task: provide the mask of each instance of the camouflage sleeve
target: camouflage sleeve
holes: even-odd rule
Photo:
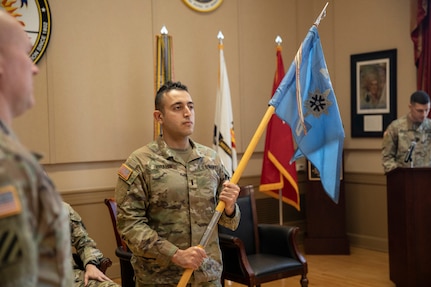
[[[38,267],[39,263],[38,258],[38,247],[35,243],[35,234],[33,230],[39,231],[31,225],[30,219],[36,218],[28,207],[31,206],[32,200],[26,197],[24,192],[13,184],[6,172],[11,170],[13,166],[5,163],[2,157],[2,152],[0,148],[0,234],[3,239],[0,245],[0,286],[36,286],[38,282]]]
[[[220,216],[219,224],[223,226],[232,230],[236,230],[236,229],[238,226],[240,221],[241,213],[238,205],[236,203],[235,205],[235,212],[234,216],[229,216],[224,212],[223,211],[221,218]]]
[[[396,158],[397,154],[398,144],[398,134],[397,129],[396,129],[394,124],[390,124],[384,133],[383,137],[382,146],[382,163],[384,170],[385,173],[389,172],[390,170],[394,169],[398,166]]]
[[[71,232],[71,245],[75,248],[77,253],[81,259],[84,266],[89,262],[92,261],[99,263],[103,256],[102,252],[96,248],[96,242],[90,237],[80,216],[68,203],[62,202],[69,215]]]
[[[148,193],[143,175],[140,170],[133,161],[129,161],[121,167],[119,172],[120,176],[117,183],[115,194],[117,205],[117,227],[122,238],[127,244],[132,253],[137,256],[150,258],[154,258],[161,262],[169,263],[172,257],[178,249],[174,244],[160,237],[156,231],[151,228],[148,224],[147,210],[148,206]],[[128,169],[129,173],[125,176],[121,176],[121,171],[122,167]]]
[[[239,224],[240,220],[241,214],[239,206],[235,203],[235,212],[234,216],[228,216],[224,211],[222,214],[219,220],[219,224],[223,226],[232,230],[236,230]],[[222,165],[221,164],[222,168],[221,172],[223,180],[221,181],[218,188],[218,195],[219,195],[223,187],[223,183],[225,180],[229,180],[228,172],[227,172],[226,168]]]
[[[0,132],[0,233],[3,240],[0,246],[0,287],[15,286],[72,286],[73,275],[71,261],[70,235],[67,215],[62,206],[60,196],[42,168],[28,151],[5,136]]]

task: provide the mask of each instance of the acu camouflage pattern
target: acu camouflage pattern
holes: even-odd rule
[[[172,263],[171,259],[178,248],[183,249],[198,245],[213,215],[217,202],[218,196],[222,189],[222,183],[228,179],[227,173],[215,151],[207,147],[191,141],[192,152],[187,163],[171,149],[160,137],[159,139],[137,150],[130,155],[125,164],[130,168],[131,174],[124,178],[120,176],[116,189],[117,213],[117,225],[119,232],[133,253],[132,262],[135,271],[137,286],[148,284],[171,284],[175,287],[185,270]],[[212,286],[220,286],[220,280],[222,269],[222,260],[218,240],[217,228],[216,227],[205,249],[208,257],[198,270],[194,271],[191,281],[194,285],[207,286],[209,281],[216,281]],[[232,218],[223,213],[218,223],[233,230],[237,228],[240,218],[240,212],[237,205],[235,214]]]
[[[431,120],[427,118],[421,123],[413,123],[406,114],[405,116],[393,121],[386,130],[383,137],[382,148],[382,162],[385,173],[398,167],[411,167],[411,162],[405,163],[404,160],[412,141],[417,142],[412,155],[412,162],[414,167],[431,167]]]
[[[21,213],[0,218],[0,237],[3,241],[0,247],[0,286],[4,287],[49,286],[73,286],[73,273],[70,259],[71,255],[70,236],[67,214],[63,208],[61,199],[47,175],[34,156],[23,147],[13,135],[4,125],[0,122],[0,187],[12,185],[16,188],[22,208]]]
[[[71,239],[71,243],[74,248],[81,259],[84,266],[89,262],[92,261],[99,265],[101,260],[103,256],[102,252],[96,247],[96,242],[90,237],[80,216],[68,203],[64,202],[63,203],[64,208],[69,216],[70,220]],[[74,287],[84,287],[84,271],[79,269],[80,267],[76,264],[72,257],[72,262],[74,270],[74,276],[75,280]],[[100,282],[96,280],[89,280],[87,286],[92,287],[119,287],[119,285],[113,282],[106,281],[104,282]]]

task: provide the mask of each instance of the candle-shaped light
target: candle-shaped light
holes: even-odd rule
[[[224,43],[223,42],[224,36],[222,32],[220,30],[217,36],[218,39],[220,44]]]

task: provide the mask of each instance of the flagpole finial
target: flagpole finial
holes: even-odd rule
[[[219,30],[217,37],[220,43],[222,43],[224,38],[224,36],[222,32],[220,31]]]
[[[282,38],[278,35],[275,40],[275,41],[278,46],[280,46],[282,42]]]
[[[161,34],[163,35],[167,35],[168,34],[168,30],[167,30],[166,26],[163,26],[161,30]]]
[[[323,9],[314,23],[314,24],[317,28],[319,26],[320,22],[326,15],[326,9],[329,3],[330,2],[327,2]]]

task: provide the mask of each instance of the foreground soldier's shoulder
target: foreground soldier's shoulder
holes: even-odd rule
[[[125,163],[123,163],[120,167],[117,173],[118,173],[119,177],[126,181],[129,179],[132,174],[133,170],[130,166]]]
[[[21,199],[20,199],[17,191],[14,185],[7,185],[6,186],[0,187],[0,219],[4,218],[21,213],[22,209]]]

